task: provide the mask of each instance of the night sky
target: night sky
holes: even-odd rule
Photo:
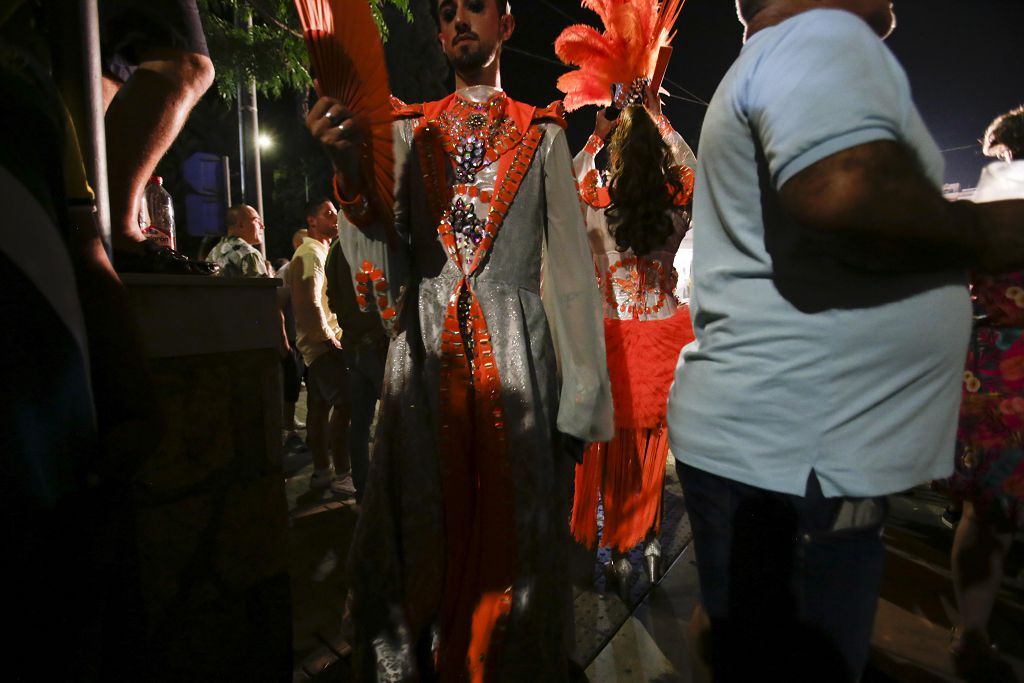
[[[918,106],[941,148],[946,149],[947,181],[973,187],[986,160],[981,154],[978,140],[993,117],[1024,102],[1024,73],[1020,34],[1024,25],[1024,0],[897,0],[895,4],[899,26],[887,43],[907,70]],[[512,0],[518,26],[503,60],[503,85],[513,98],[544,105],[560,97],[553,84],[564,68],[554,64],[553,41],[570,20],[597,24],[596,15],[571,0]],[[741,27],[736,19],[733,0],[688,0],[683,9],[668,79],[705,101],[710,100],[717,84],[741,49]],[[664,109],[682,135],[696,148],[705,109],[704,105],[670,98]],[[575,152],[592,129],[594,110],[591,106],[571,116],[570,140]],[[668,82],[666,86],[673,95],[690,96]]]

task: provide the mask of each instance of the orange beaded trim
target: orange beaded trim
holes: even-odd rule
[[[499,173],[502,177],[498,183],[495,195],[491,202],[484,237],[477,249],[468,273],[474,272],[481,264],[497,236],[511,207],[543,136],[543,130],[538,127],[533,127],[517,149],[512,160],[504,174]]]
[[[493,196],[492,192],[485,190],[480,190],[478,186],[458,184],[453,187],[454,195],[468,196],[472,198],[479,198],[481,202],[487,204],[491,203]]]
[[[605,145],[605,142],[602,138],[595,134],[591,134],[584,149],[585,152],[591,155],[597,155],[602,150]]]
[[[447,179],[447,160],[440,137],[440,132],[434,124],[424,119],[417,127],[414,133],[414,144],[420,157],[421,175],[424,182],[429,219],[435,225],[439,224],[453,197],[453,187],[440,179]]]
[[[376,297],[375,302],[383,321],[387,324],[394,319],[397,313],[394,307],[390,305],[389,296],[389,286],[382,269],[373,265],[370,261],[364,261],[361,265],[361,269],[355,274],[356,286],[356,300],[362,312],[369,312],[371,308],[368,302],[372,296]]]
[[[584,176],[582,183],[579,186],[579,193],[583,202],[595,209],[605,209],[611,205],[611,200],[608,188],[599,184],[600,174],[597,169],[593,169]]]

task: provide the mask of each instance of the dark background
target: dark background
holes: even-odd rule
[[[908,73],[920,111],[947,158],[946,182],[973,187],[986,160],[980,153],[979,139],[993,117],[1024,102],[1020,33],[1024,23],[1024,0],[897,0],[899,26],[888,42]],[[291,256],[290,235],[304,225],[303,208],[307,197],[329,195],[330,172],[325,155],[313,143],[302,122],[305,93],[288,93],[273,102],[260,97],[261,131],[274,138],[274,147],[263,152],[263,178],[268,254],[271,258]],[[742,28],[736,18],[733,0],[688,0],[682,12],[666,86],[672,95],[665,103],[665,113],[697,152],[706,103],[741,48]],[[574,0],[512,0],[518,27],[502,58],[503,87],[513,98],[543,106],[561,97],[554,85],[564,69],[553,53],[554,38],[570,23],[597,23],[595,15]],[[439,98],[453,86],[433,37],[435,31],[426,9],[426,0],[413,2],[416,21],[410,25],[394,12],[387,13],[392,38],[386,46],[393,91],[408,102]],[[194,112],[181,138],[158,168],[179,207],[179,241],[186,252],[195,253],[199,239],[186,236],[183,198],[187,191],[180,178],[180,162],[195,150],[230,156],[237,171],[238,140],[236,111],[211,90]],[[569,142],[574,152],[582,146],[592,129],[594,109],[586,108],[570,116]]]
[[[1024,103],[1024,54],[1021,35],[1024,30],[1024,0],[895,0],[898,27],[887,43],[906,69],[921,113],[946,156],[947,166],[946,181],[973,187],[986,160],[977,145],[986,127],[995,116]],[[666,84],[669,93],[709,101],[718,83],[741,49],[742,28],[737,20],[733,0],[688,0],[682,10],[667,79],[688,91]],[[597,24],[595,15],[575,2],[563,0],[513,0],[513,10],[518,19],[518,29],[509,47],[530,52],[534,58],[510,50],[503,59],[503,84],[510,95],[524,100],[547,103],[559,95],[553,84],[563,69],[538,58],[554,60],[552,43],[571,17],[575,22]],[[665,112],[690,144],[697,149],[705,106],[670,97],[665,103]],[[593,124],[593,107],[572,116],[571,140],[581,147]]]

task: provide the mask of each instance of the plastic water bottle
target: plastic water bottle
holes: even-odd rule
[[[153,240],[162,246],[176,249],[176,234],[173,203],[170,195],[163,187],[163,179],[159,176],[152,176],[144,191],[140,208],[139,224],[145,237]]]

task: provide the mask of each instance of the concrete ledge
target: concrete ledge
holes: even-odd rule
[[[276,302],[276,288],[282,284],[282,280],[266,278],[238,278],[137,274],[122,274],[121,279],[126,288],[130,305],[139,323],[147,356],[151,358],[177,357],[270,348],[276,348],[280,333],[280,320]]]

